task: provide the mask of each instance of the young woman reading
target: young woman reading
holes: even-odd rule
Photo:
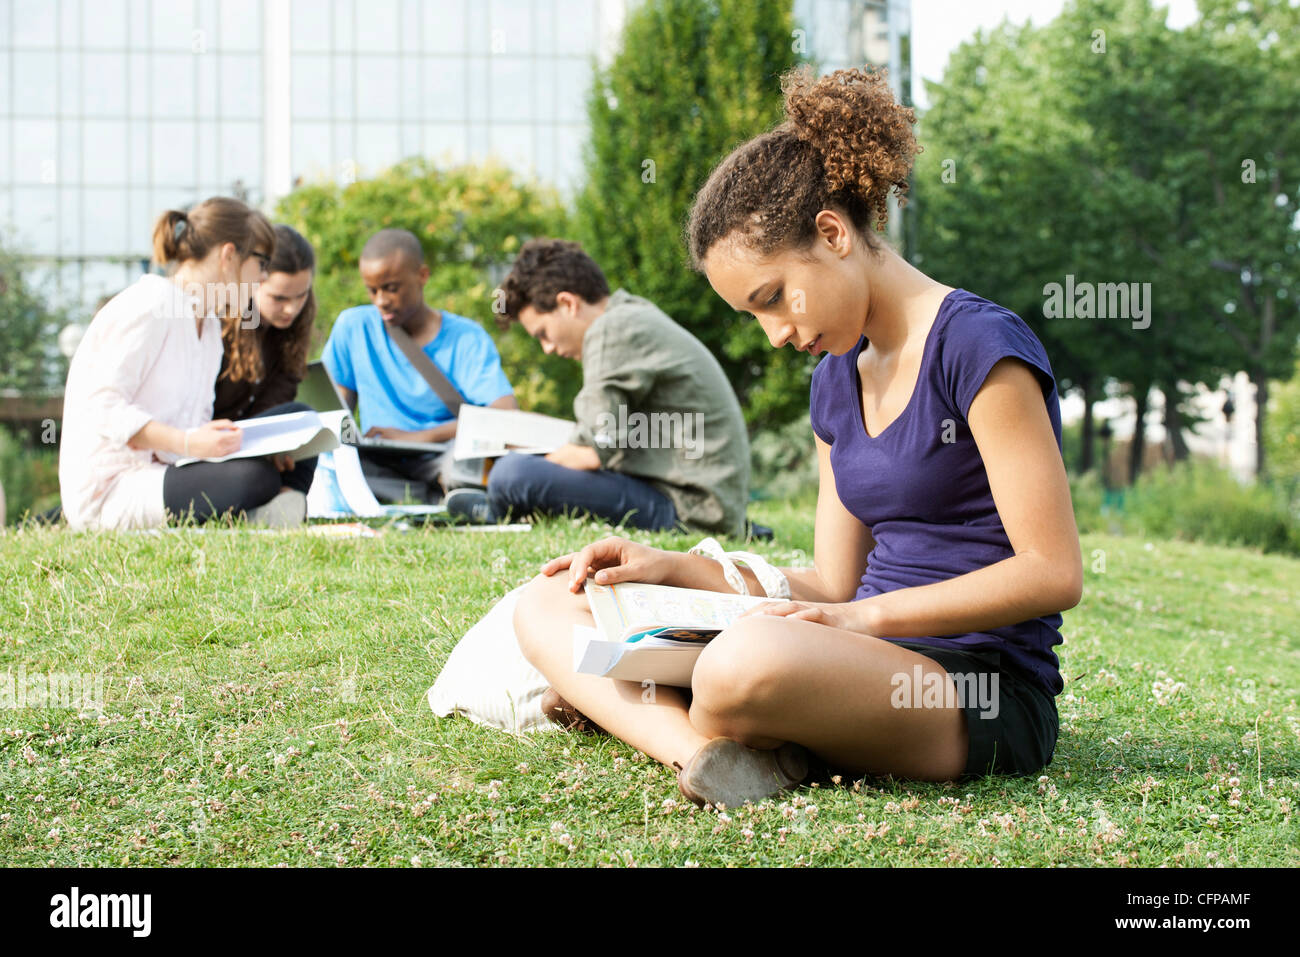
[[[213,416],[218,419],[238,420],[312,410],[308,404],[293,401],[299,385],[304,378],[317,309],[313,286],[315,258],[311,244],[289,225],[275,225],[275,251],[270,261],[267,276],[258,287],[256,299],[258,321],[250,324],[237,316],[223,322],[224,352],[221,369],[216,382]],[[316,458],[295,462],[290,456],[275,456],[272,460],[281,471],[282,491],[298,492],[301,509],[305,515],[307,493],[315,476]]]
[[[1058,397],[1047,355],[1025,323],[1004,308],[921,274],[878,238],[891,190],[903,196],[915,152],[912,111],[900,108],[880,75],[851,70],[816,79],[798,72],[785,78],[787,122],[739,147],[717,167],[696,197],[687,232],[692,259],[722,299],[758,321],[774,346],[828,354],[814,372],[810,409],[820,469],[813,568],[783,569],[793,599],[764,605],[715,637],[698,659],[689,691],[660,687],[648,702],[639,685],[572,672],[572,625],[592,622],[581,587],[590,573],[596,582],[641,581],[729,592],[720,564],[702,556],[666,552],[612,537],[551,561],[522,597],[514,620],[522,649],[567,703],[602,728],[678,771],[680,790],[695,802],[731,805],[762,798],[803,779],[809,751],[837,770],[938,781],[988,773],[1032,774],[1052,759],[1057,730],[1059,615],[1081,597],[1082,563],[1062,456]],[[762,593],[751,571],[743,571],[751,593]]]

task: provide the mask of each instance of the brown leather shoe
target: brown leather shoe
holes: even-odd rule
[[[678,773],[679,789],[683,795],[698,805],[710,804],[716,807],[738,807],[748,801],[757,802],[801,783],[808,774],[808,753],[802,746],[787,742],[772,750],[755,750],[727,738],[715,738],[699,749]]]
[[[567,730],[574,730],[588,734],[605,733],[601,728],[571,705],[556,692],[554,688],[547,688],[540,701],[541,710],[545,716]]]

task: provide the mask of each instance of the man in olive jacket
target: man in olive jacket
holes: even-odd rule
[[[620,289],[611,293],[603,271],[576,243],[554,238],[528,241],[501,288],[502,327],[517,319],[547,352],[582,362],[583,386],[574,403],[576,426],[569,443],[545,457],[510,453],[496,462],[489,474],[488,491],[456,490],[447,499],[449,513],[492,522],[512,515],[584,511],[614,523],[624,522],[641,529],[689,528],[744,538],[749,481],[749,446],[741,408],[721,367],[704,345],[652,303]]]

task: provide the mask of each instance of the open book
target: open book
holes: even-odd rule
[[[322,415],[310,410],[241,420],[233,423],[243,431],[241,447],[235,452],[221,458],[203,459],[192,457],[179,459],[175,464],[179,467],[201,461],[220,462],[236,459],[286,454],[296,462],[314,457],[339,446],[338,427],[327,424]]]
[[[575,427],[574,422],[526,411],[501,409],[463,404],[459,412],[453,458],[458,460],[501,456],[510,451],[539,454],[552,452],[568,442]]]
[[[707,643],[748,609],[771,600],[767,598],[651,584],[625,583],[601,586],[588,579],[585,589],[597,628],[574,627],[574,669],[578,672],[640,682],[649,680],[663,685],[689,687],[694,664]]]

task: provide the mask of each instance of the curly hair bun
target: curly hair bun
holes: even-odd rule
[[[860,198],[870,209],[877,228],[883,227],[888,217],[887,198],[893,191],[904,204],[909,186],[908,177],[919,148],[912,129],[916,120],[914,111],[897,103],[884,71],[851,69],[840,69],[818,79],[806,66],[783,75],[781,82],[789,128],[800,139],[818,151],[823,159],[827,186],[831,193],[849,192]]]

